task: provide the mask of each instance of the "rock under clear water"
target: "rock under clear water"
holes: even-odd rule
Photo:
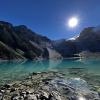
[[[66,78],[66,75],[62,73],[56,72],[50,71],[52,72],[47,72],[33,73],[28,76],[28,77],[20,81],[15,81],[9,84],[7,84],[0,86],[0,100],[100,100],[99,93],[99,92],[95,90],[91,90],[90,85],[89,86],[88,82],[81,78],[75,77]]]

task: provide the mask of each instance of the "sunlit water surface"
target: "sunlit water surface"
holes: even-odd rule
[[[6,82],[8,82],[12,80],[16,80],[21,79],[25,76],[26,76],[30,73],[35,72],[53,71],[57,71],[65,73],[69,73],[67,71],[67,69],[74,68],[83,68],[90,73],[97,74],[95,75],[100,75],[100,59],[66,59],[62,60],[52,60],[36,61],[9,61],[11,62],[5,61],[1,61],[0,64],[0,81],[1,83]]]

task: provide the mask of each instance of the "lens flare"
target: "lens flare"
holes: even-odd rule
[[[70,18],[68,22],[68,26],[72,28],[76,27],[78,24],[78,18],[74,17],[73,17],[71,18]]]

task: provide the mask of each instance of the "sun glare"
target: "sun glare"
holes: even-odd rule
[[[69,19],[68,22],[68,26],[72,28],[76,27],[78,24],[78,18],[74,17],[73,17]]]

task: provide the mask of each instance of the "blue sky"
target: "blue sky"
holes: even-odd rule
[[[36,32],[45,36],[47,36],[51,39],[56,39],[69,38],[74,36],[80,33],[84,27],[92,26],[96,26],[100,25],[100,0],[0,0],[0,20],[5,21],[11,22],[12,24],[17,25],[23,24],[27,26],[35,32]],[[76,16],[79,18],[79,22],[78,26],[73,29],[69,28],[66,24],[69,18],[75,16]]]

